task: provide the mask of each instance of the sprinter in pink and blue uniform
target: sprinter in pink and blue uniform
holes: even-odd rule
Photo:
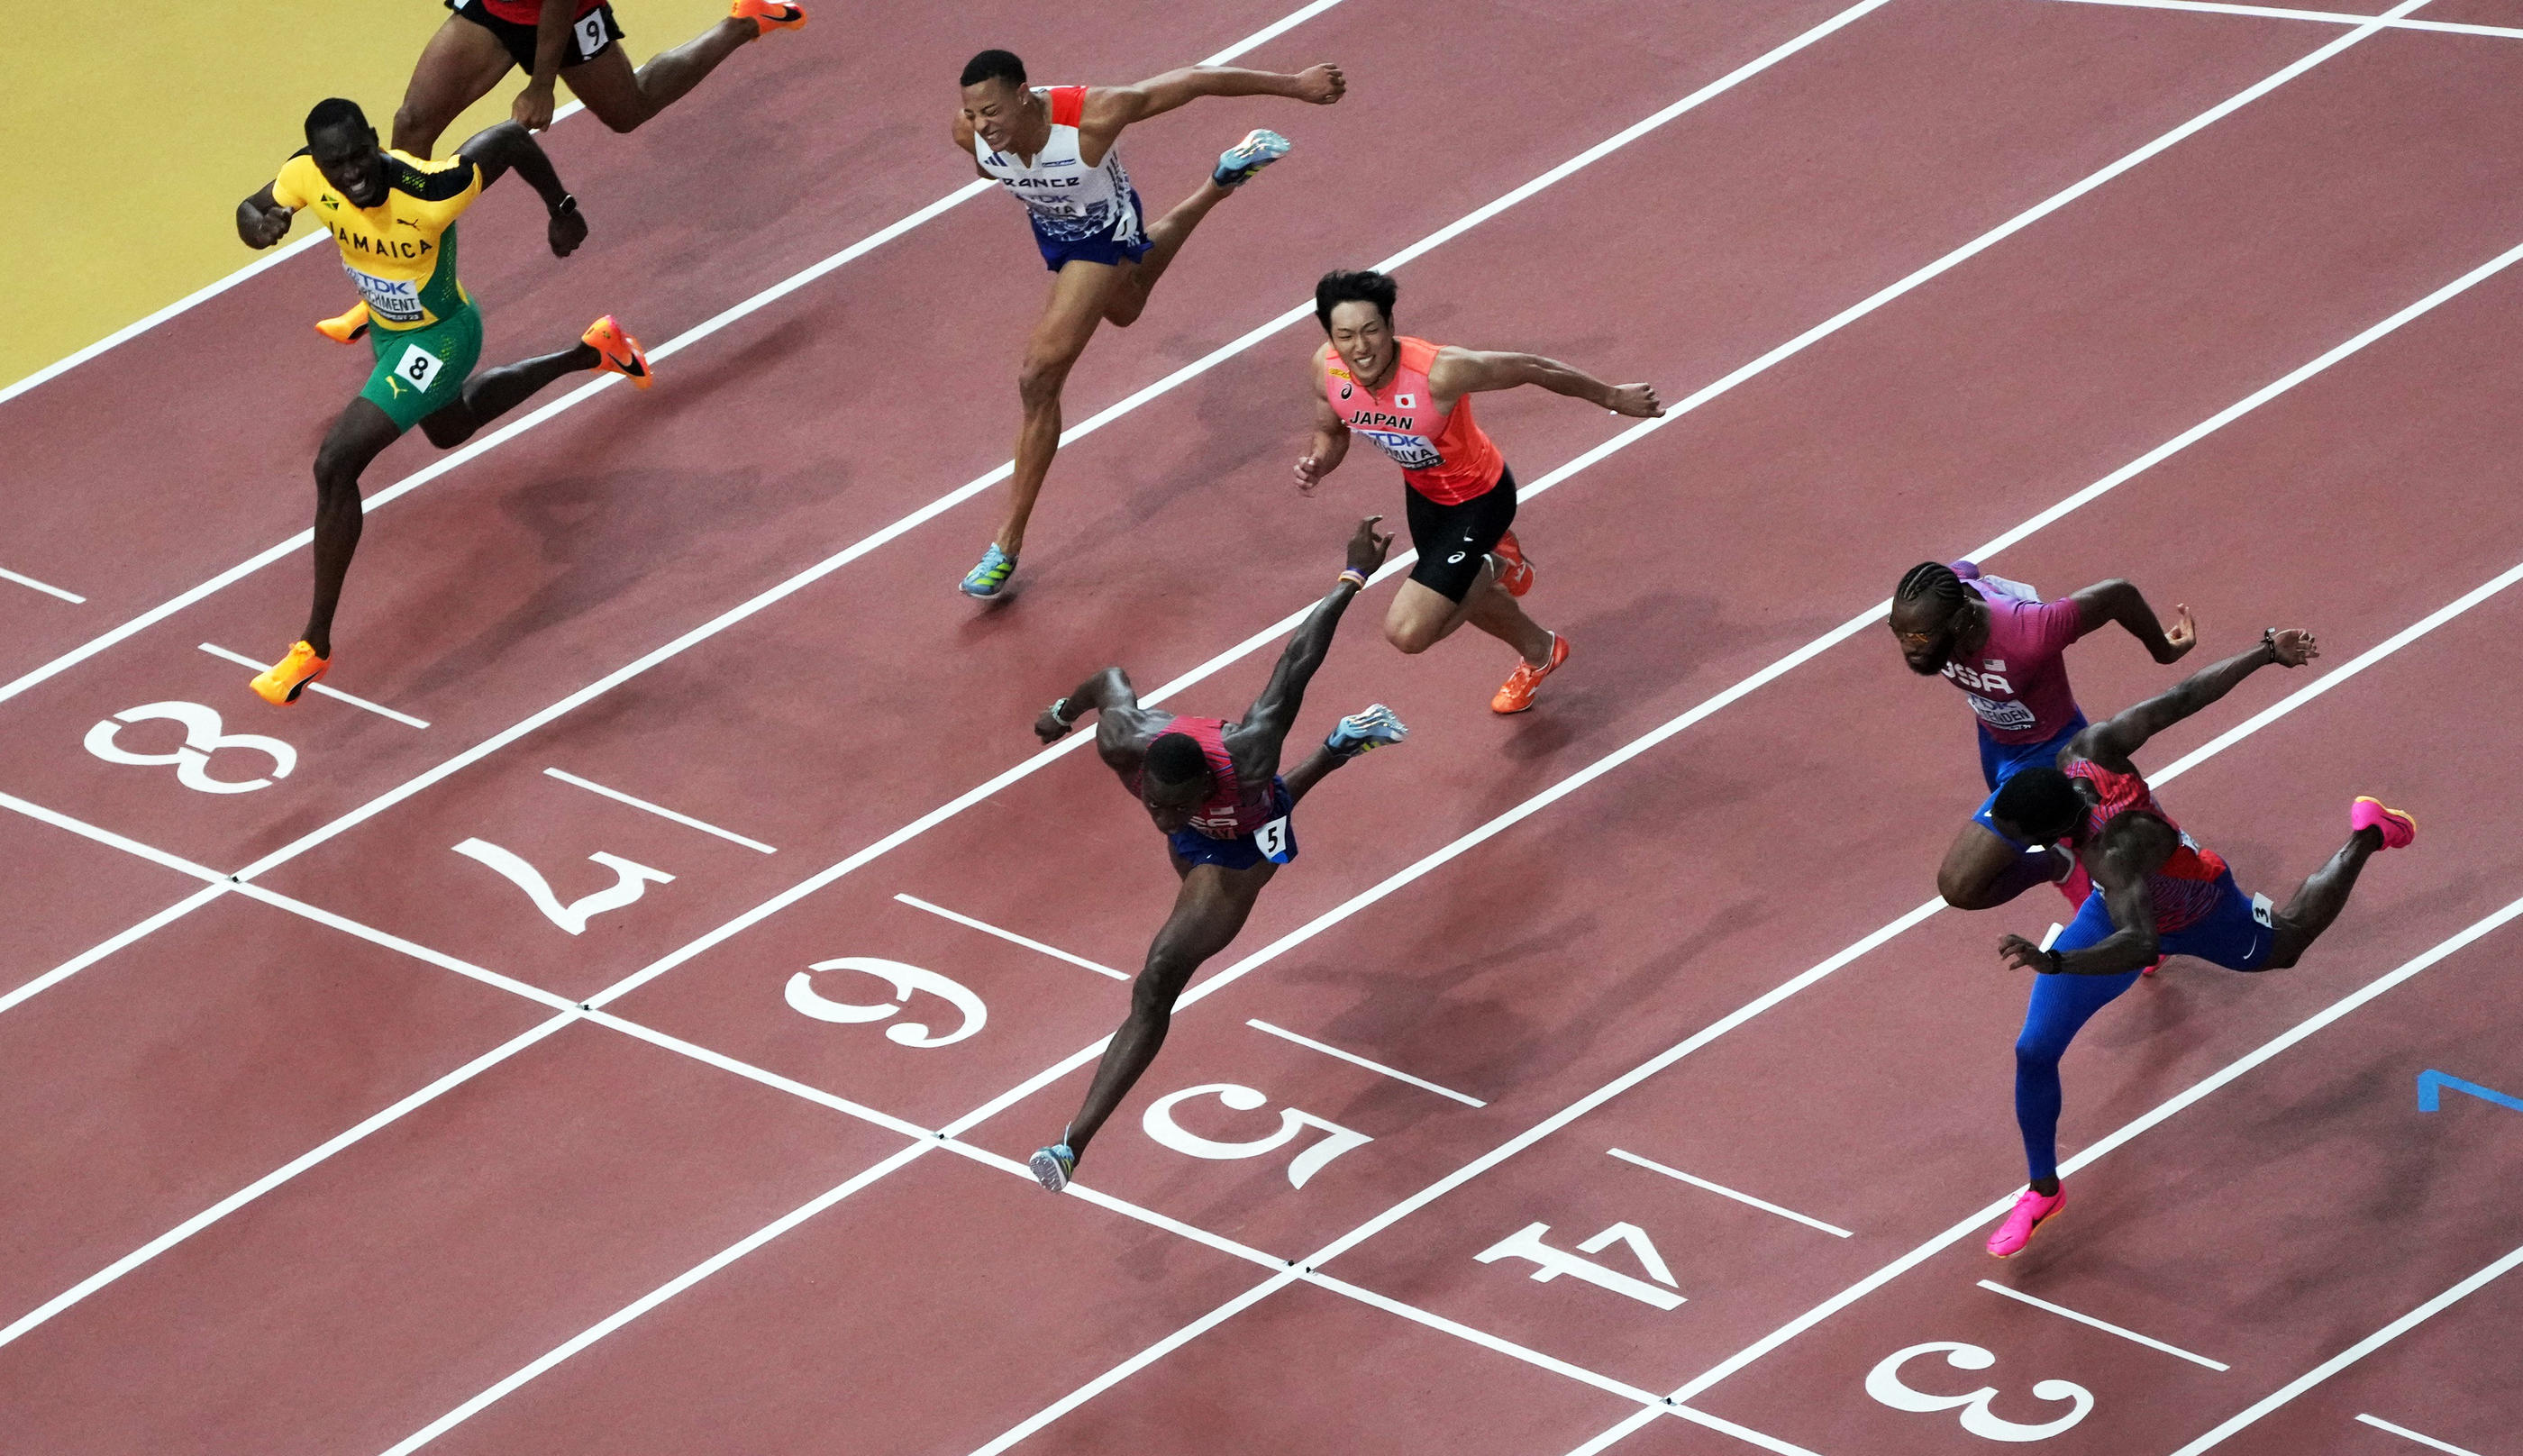
[[[2157,801],[2131,757],[2155,735],[2219,700],[2246,677],[2263,666],[2301,667],[2318,655],[2309,633],[2270,630],[2255,647],[2070,738],[2050,766],[2021,767],[1998,790],[1990,808],[1993,831],[2019,842],[2061,845],[2072,853],[2094,885],[2072,921],[2047,949],[2013,933],[1999,940],[1999,954],[2017,968],[2037,972],[2017,1046],[2016,1110],[2027,1160],[2028,1185],[1986,1245],[1999,1258],[2021,1251],[2038,1226],[2065,1206],[2055,1144],[2063,1100],[2059,1066],[2069,1043],[2093,1014],[2127,990],[2150,961],[2187,955],[2235,971],[2255,972],[2290,968],[2341,914],[2368,858],[2414,842],[2414,819],[2368,796],[2353,801],[2348,841],[2281,907],[2240,890],[2223,858],[2187,835]]]
[[[1039,716],[1034,730],[1045,744],[1065,736],[1089,710],[1098,713],[1097,752],[1167,837],[1171,862],[1180,883],[1174,910],[1155,938],[1134,983],[1131,1011],[1108,1045],[1079,1111],[1059,1142],[1033,1152],[1028,1166],[1055,1193],[1066,1186],[1088,1143],[1150,1064],[1166,1037],[1172,1008],[1196,969],[1238,934],[1262,889],[1298,852],[1291,817],[1295,804],[1335,768],[1373,748],[1402,741],[1407,730],[1390,709],[1378,703],[1340,721],[1322,745],[1282,775],[1282,748],[1344,611],[1388,553],[1393,538],[1376,533],[1379,516],[1359,523],[1337,585],[1299,627],[1265,687],[1240,721],[1181,716],[1139,705],[1127,677],[1117,667],[1104,669]]]
[[[1963,692],[1976,719],[1980,761],[1989,797],[1957,835],[1938,869],[1938,892],[1957,910],[1986,909],[2005,903],[2036,883],[2059,883],[2071,905],[2081,903],[2085,886],[2071,857],[2042,844],[2012,839],[1990,819],[1990,806],[2005,781],[2023,767],[2049,767],[2067,741],[2087,726],[2067,680],[2063,651],[2105,623],[2118,622],[2162,664],[2174,663],[2194,645],[2196,626],[2185,606],[2176,606],[2174,624],[2167,632],[2138,589],[2122,579],[2104,582],[2048,603],[2027,586],[1985,575],[1968,561],[1953,564],[1922,563],[1903,576],[1894,594],[1888,623],[1908,667],[1922,677],[1943,676]]]
[[[1101,322],[1130,325],[1182,244],[1213,208],[1292,148],[1278,132],[1255,129],[1223,154],[1209,180],[1154,224],[1144,223],[1139,196],[1118,153],[1118,138],[1127,126],[1205,97],[1275,95],[1321,105],[1337,103],[1346,88],[1339,68],[1321,64],[1294,74],[1206,65],[1170,71],[1133,86],[1028,86],[1023,62],[1004,49],[976,54],[961,75],[962,103],[953,127],[953,143],[984,178],[998,183],[1023,203],[1040,252],[1056,280],[1028,346],[1019,382],[1023,416],[1015,451],[1008,514],[959,589],[979,599],[1002,592],[1020,556],[1030,514],[1062,436],[1061,397],[1067,376]]]

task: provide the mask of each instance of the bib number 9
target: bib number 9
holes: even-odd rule
[[[580,61],[591,60],[614,39],[608,32],[605,23],[605,10],[599,8],[576,22],[574,27],[577,38]]]

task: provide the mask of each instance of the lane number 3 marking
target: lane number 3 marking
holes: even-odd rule
[[[1947,1365],[1957,1370],[1979,1371],[1995,1366],[1996,1356],[1984,1348],[1957,1341],[1930,1341],[1899,1350],[1878,1363],[1868,1375],[1864,1388],[1873,1400],[1900,1411],[1930,1413],[1961,1408],[1960,1423],[1965,1432],[1988,1440],[2017,1443],[2038,1441],[2061,1434],[2080,1423],[2094,1406],[2094,1397],[2086,1388],[2062,1379],[2043,1380],[2031,1386],[2032,1397],[2045,1401],[2069,1401],[2072,1408],[2065,1415],[2042,1426],[2020,1424],[1995,1417],[1989,1407],[2001,1392],[1992,1385],[1959,1395],[1934,1395],[1912,1388],[1902,1380],[1901,1368],[1916,1357],[1941,1352]]]

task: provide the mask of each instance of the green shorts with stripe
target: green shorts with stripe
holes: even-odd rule
[[[398,331],[372,327],[369,332],[376,366],[359,395],[385,411],[400,430],[407,430],[427,416],[460,400],[463,384],[479,360],[483,338],[480,310],[469,302],[456,312],[423,328]]]

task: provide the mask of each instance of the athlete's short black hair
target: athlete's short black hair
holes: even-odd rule
[[[2033,767],[2018,772],[2001,786],[1991,807],[1991,815],[2040,839],[2053,839],[2067,834],[2082,817],[2086,808],[2068,775],[2053,767]]]
[[[1161,785],[1175,786],[1196,782],[1210,774],[1206,753],[1198,741],[1185,732],[1170,731],[1159,735],[1150,744],[1145,757],[1145,773]]]
[[[305,119],[304,131],[310,142],[318,131],[346,128],[363,132],[373,131],[360,107],[356,102],[343,98],[335,97],[323,100],[313,107]]]
[[[1930,561],[1920,563],[1903,576],[1896,588],[1893,599],[1896,605],[1923,598],[1932,601],[1947,618],[1962,607],[1971,599],[1971,591],[1948,564]]]
[[[1330,332],[1332,311],[1340,303],[1366,302],[1374,305],[1388,326],[1392,323],[1393,308],[1398,298],[1398,282],[1386,274],[1371,270],[1334,270],[1320,278],[1315,293],[1315,312],[1326,333]]]
[[[974,56],[962,71],[960,85],[969,86],[994,79],[1003,79],[1018,87],[1023,87],[1027,79],[1025,68],[1021,59],[1012,52],[1002,49],[985,49]]]

